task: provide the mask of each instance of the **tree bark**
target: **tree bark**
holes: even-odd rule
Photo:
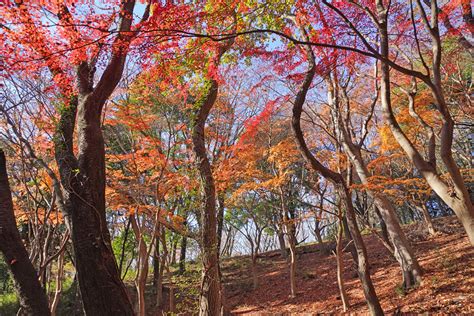
[[[220,276],[219,259],[219,249],[217,233],[217,223],[216,192],[214,180],[210,163],[207,153],[205,138],[205,124],[211,110],[217,98],[219,85],[216,79],[210,79],[206,82],[204,93],[196,103],[192,131],[192,137],[193,149],[196,159],[203,189],[203,197],[204,201],[200,216],[201,234],[200,243],[201,249],[202,271],[202,277],[200,289],[200,315],[219,315],[223,314],[223,300]],[[215,61],[217,66],[222,56],[230,47],[233,43],[233,38],[219,47]]]
[[[199,102],[201,105],[197,111],[196,118],[194,123],[192,136],[194,153],[197,161],[203,187],[204,203],[201,213],[201,244],[202,278],[200,292],[200,315],[222,315],[222,296],[219,267],[219,261],[217,239],[216,195],[215,186],[211,167],[206,151],[204,129],[206,120],[213,105],[217,97],[218,89],[218,84],[216,80],[211,80],[208,85],[203,101]]]
[[[77,123],[79,142],[78,146],[79,156],[77,160],[74,156],[72,149],[72,135],[74,128],[74,106],[72,105],[60,119],[59,128],[64,128],[56,137],[56,160],[59,167],[65,200],[65,217],[70,227],[76,263],[77,274],[85,311],[89,315],[133,315],[133,309],[127,292],[122,282],[112,249],[105,213],[105,153],[100,121],[102,103],[89,96],[79,98],[78,103]],[[69,138],[71,142],[63,141]]]
[[[423,216],[424,221],[428,230],[429,234],[433,236],[436,235],[436,230],[434,227],[432,219],[427,208],[426,204],[423,202],[421,206],[415,205],[415,207]]]
[[[355,265],[357,266],[358,262],[357,256],[357,252],[353,243],[353,239],[351,234],[349,228],[346,216],[345,215],[342,219],[344,230],[344,234],[348,244],[349,244],[346,248],[351,254],[351,256]]]
[[[288,254],[285,241],[284,233],[281,228],[277,227],[277,234],[279,245],[280,253],[283,258],[288,259]]]
[[[393,246],[390,241],[390,239],[388,233],[386,224],[382,217],[379,210],[377,206],[374,206],[374,209],[377,216],[379,220],[379,223],[381,230],[383,240],[387,243],[387,245]]]
[[[51,315],[54,316],[56,315],[57,306],[58,306],[63,289],[64,264],[65,250],[63,249],[59,255],[58,260],[58,266],[56,278],[56,287],[54,296],[53,300],[51,304]]]
[[[185,271],[186,252],[187,246],[187,238],[186,236],[182,236],[181,241],[180,250],[179,267],[179,271],[178,269],[179,274],[183,274]]]
[[[342,218],[339,218],[338,230],[337,234],[336,245],[336,252],[337,274],[337,280],[343,306],[343,311],[346,312],[350,306],[349,300],[345,286],[344,278],[343,274],[344,270],[343,261],[343,250],[342,241],[344,226],[342,222]]]
[[[143,239],[143,235],[136,218],[137,214],[136,213],[130,216],[131,222],[131,226],[138,244],[137,272],[137,275],[135,281],[135,285],[137,290],[138,300],[138,316],[146,316],[145,296],[146,284],[148,273],[148,262],[149,264],[148,252],[146,244]]]
[[[370,315],[383,315],[383,311],[381,307],[370,276],[369,266],[368,261],[366,248],[359,230],[354,210],[352,204],[352,198],[349,191],[344,184],[337,184],[339,194],[342,195],[342,199],[344,203],[348,222],[349,229],[353,238],[358,258],[358,272],[362,285],[364,293],[369,309]]]
[[[22,313],[41,316],[46,315],[50,315],[47,296],[38,279],[38,275],[29,259],[28,254],[24,246],[17,228],[13,207],[13,205],[6,167],[6,159],[3,151],[0,148],[0,249],[12,274],[15,286],[18,296]]]
[[[155,246],[153,256],[153,284],[155,287],[157,286],[160,275],[160,254],[159,256],[160,248],[160,241],[157,237],[155,240]]]
[[[288,216],[289,211],[285,200],[285,196],[282,188],[280,186],[280,191],[281,207],[283,214],[284,226],[286,230],[286,234],[290,251],[289,265],[290,285],[290,297],[295,299],[296,295],[296,226],[294,222],[294,218]]]
[[[120,18],[117,35],[113,43],[114,48],[109,61],[96,85],[94,86],[95,66],[93,62],[83,61],[77,66],[77,96],[70,97],[69,102],[62,107],[54,138],[55,159],[58,166],[65,204],[64,209],[64,217],[69,224],[72,238],[78,280],[85,311],[87,315],[134,315],[133,307],[125,287],[121,279],[112,249],[105,213],[105,154],[104,141],[101,128],[101,116],[104,105],[118,84],[122,76],[129,45],[134,35],[126,33],[131,29],[135,0],[122,0],[119,14]],[[72,17],[64,4],[57,17],[65,23],[72,23]],[[78,144],[77,157],[74,152],[74,138],[76,123]],[[143,19],[148,18],[149,6],[147,6]],[[70,91],[63,91],[64,96],[70,95]],[[58,74],[56,70],[52,69],[53,74]]]
[[[217,224],[217,241],[218,251],[219,257],[221,253],[223,228],[224,220],[224,213],[225,207],[224,209],[225,202],[224,195],[219,193],[217,197],[218,201],[218,205]]]

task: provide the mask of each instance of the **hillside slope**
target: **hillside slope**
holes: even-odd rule
[[[404,312],[417,313],[423,312],[436,313],[474,313],[474,249],[459,228],[453,217],[435,220],[436,227],[446,233],[440,233],[435,237],[428,237],[422,233],[421,224],[411,225],[405,228],[412,242],[421,265],[425,272],[422,284],[416,289],[406,293],[400,288],[401,276],[397,263],[375,235],[365,236],[374,284],[384,310],[388,313]],[[289,276],[286,261],[275,253],[263,254],[258,266],[259,284],[257,289],[253,290],[250,276],[249,259],[244,257],[228,259],[223,264],[223,272],[227,303],[235,315],[245,315],[325,313],[338,313],[342,311],[336,279],[336,265],[334,256],[325,256],[313,246],[304,246],[299,248],[300,253],[297,263],[297,281],[298,295],[293,300],[289,298]],[[350,255],[346,253],[344,257],[345,271],[344,275],[351,304],[350,312],[365,313],[367,310],[358,278],[352,263]]]

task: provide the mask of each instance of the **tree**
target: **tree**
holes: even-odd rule
[[[6,159],[3,150],[0,150],[0,216],[1,220],[0,233],[0,250],[4,256],[13,276],[15,281],[15,285],[20,301],[20,305],[26,315],[50,315],[47,296],[38,279],[38,275],[30,261],[26,250],[24,246],[17,228],[8,178],[6,166]]]
[[[326,167],[316,159],[307,146],[301,126],[301,116],[303,107],[307,93],[310,87],[316,71],[316,67],[314,59],[314,54],[310,46],[306,46],[305,49],[309,65],[303,81],[300,87],[293,103],[293,108],[292,127],[300,150],[302,154],[314,170],[333,183],[337,190],[345,207],[350,232],[356,248],[358,261],[358,274],[363,286],[365,297],[371,314],[376,315],[382,315],[383,311],[381,307],[373,286],[368,267],[367,256],[367,252],[358,227],[352,203],[352,198],[342,175]]]
[[[237,200],[233,201],[235,205],[232,209],[227,219],[230,224],[245,237],[250,247],[251,265],[251,271],[253,283],[253,290],[257,289],[258,285],[258,280],[257,267],[258,259],[261,249],[262,236],[268,225],[268,220],[269,216],[264,213],[268,212],[268,206],[264,203],[259,203],[258,194],[254,193],[247,194],[249,195],[240,196]]]
[[[111,44],[110,58],[98,81],[94,84],[95,71],[103,42],[95,46],[93,50],[88,50],[87,45],[76,48],[80,40],[89,41],[81,36],[81,24],[65,4],[51,5],[49,12],[57,25],[58,31],[53,35],[47,30],[47,26],[35,29],[34,41],[30,41],[28,26],[37,23],[41,24],[42,8],[38,4],[30,7],[21,2],[8,7],[12,21],[7,21],[1,25],[17,24],[14,32],[8,26],[3,28],[5,34],[10,37],[10,41],[19,41],[25,49],[26,59],[38,60],[38,69],[46,67],[50,72],[54,80],[61,105],[59,109],[60,114],[54,134],[55,159],[59,170],[62,194],[65,202],[62,210],[71,230],[78,277],[85,309],[88,314],[115,314],[132,315],[133,311],[131,303],[125,288],[121,281],[111,247],[105,214],[105,165],[104,144],[101,128],[101,116],[104,105],[116,87],[122,75],[128,50],[134,34],[127,33],[132,29],[133,15],[135,1],[122,1],[120,5],[118,31]],[[100,28],[92,32],[87,26],[82,26],[83,35],[94,37],[103,32]],[[13,53],[7,62],[16,62],[25,58]],[[64,41],[56,41],[56,36],[64,36],[67,34],[65,50],[63,45]],[[77,156],[74,149],[74,133],[77,133]],[[142,21],[147,20],[150,10],[146,9]]]
[[[213,176],[206,149],[204,129],[207,118],[216,100],[218,91],[219,84],[216,78],[206,79],[203,91],[195,105],[192,140],[193,140],[193,148],[197,161],[203,187],[203,195],[204,203],[201,213],[201,243],[203,270],[200,301],[200,315],[206,315],[210,314],[217,315],[223,313],[222,296],[218,258],[219,256],[217,240],[216,194]],[[218,47],[212,62],[218,67],[221,57],[231,46],[233,42],[233,40]]]
[[[474,241],[474,209],[464,180],[452,153],[454,122],[444,94],[441,69],[442,43],[438,20],[439,12],[437,1],[431,1],[430,12],[432,17],[428,18],[427,12],[421,1],[416,1],[422,26],[417,25],[412,1],[409,10],[418,57],[425,73],[404,66],[390,59],[390,39],[388,34],[390,13],[390,6],[386,6],[382,0],[377,0],[374,9],[353,2],[353,8],[358,8],[365,12],[374,25],[378,33],[378,41],[380,52],[370,44],[357,27],[344,12],[344,8],[338,7],[324,0],[323,3],[339,16],[360,41],[370,56],[380,61],[381,65],[381,106],[383,114],[395,138],[415,166],[431,187],[445,203],[451,207],[463,225],[472,244]],[[404,74],[420,80],[429,87],[441,119],[440,138],[439,143],[440,157],[449,176],[449,181],[443,180],[438,171],[436,154],[437,142],[430,131],[425,137],[429,138],[427,153],[428,159],[424,158],[420,152],[404,132],[397,121],[393,112],[391,96],[391,72],[390,67]],[[426,63],[420,43],[419,34],[423,29],[427,32],[431,40],[432,61],[430,66]],[[431,127],[426,130],[431,131]]]

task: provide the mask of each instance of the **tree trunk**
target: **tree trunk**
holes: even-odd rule
[[[321,228],[320,230],[319,223],[320,223],[318,219],[315,219],[315,227],[314,232],[321,250],[321,253],[325,254],[329,254],[329,251],[327,246],[326,243],[324,243],[321,233]]]
[[[383,311],[381,307],[370,277],[368,266],[366,249],[358,227],[352,204],[352,199],[348,190],[344,185],[345,181],[341,174],[334,171],[324,166],[315,157],[308,147],[301,126],[301,116],[307,93],[310,87],[316,71],[314,55],[311,46],[305,46],[309,64],[309,68],[306,73],[305,78],[297,94],[293,105],[292,128],[300,151],[305,159],[311,166],[314,170],[333,183],[342,196],[346,205],[346,211],[349,229],[357,252],[358,266],[358,274],[363,286],[364,293],[369,310],[372,315],[383,315]],[[305,30],[302,31],[306,35]]]
[[[283,214],[284,226],[286,230],[286,234],[290,251],[290,259],[288,263],[290,272],[290,297],[295,299],[296,295],[296,229],[295,218],[294,213],[290,218],[288,215],[290,211],[287,207],[285,199],[285,195],[281,186],[280,189],[280,197],[281,207]]]
[[[234,238],[234,234],[232,230],[232,225],[231,227],[230,225],[228,230],[226,230],[226,238],[223,249],[222,250],[222,255],[228,257],[230,257],[232,254]]]
[[[171,260],[170,264],[172,265],[176,264],[177,249],[178,245],[178,240],[175,240],[171,245],[171,253],[170,251],[171,256]]]
[[[109,61],[96,84],[94,81],[95,67],[85,60],[77,66],[76,81],[77,85],[76,89],[64,89],[62,97],[67,98],[73,90],[77,91],[77,95],[70,97],[69,101],[61,107],[60,116],[53,139],[54,143],[55,158],[59,171],[64,200],[64,217],[70,227],[75,257],[75,265],[84,308],[87,315],[134,315],[133,307],[125,287],[121,279],[112,249],[105,213],[105,151],[101,123],[102,110],[107,100],[111,95],[122,77],[129,45],[134,36],[128,33],[134,19],[135,0],[123,0],[120,7],[118,29]],[[66,23],[70,15],[65,5],[57,16]],[[78,135],[77,158],[74,149],[74,135]],[[149,15],[149,6],[142,17],[146,20]]]
[[[0,148],[0,249],[12,274],[15,286],[18,296],[22,312],[28,315],[50,315],[47,296],[38,279],[38,275],[29,259],[28,254],[24,246],[17,228],[6,167],[6,160],[3,152]]]
[[[423,201],[421,207],[416,205],[416,209],[421,212],[422,215],[428,231],[430,235],[434,236],[435,234],[436,236],[436,230],[435,230],[433,222],[426,205]]]
[[[142,316],[146,316],[145,296],[146,284],[148,273],[148,252],[146,244],[143,238],[142,232],[139,226],[136,218],[137,214],[131,215],[131,224],[135,237],[138,242],[137,275],[135,281],[135,285],[137,290],[138,300],[138,311],[137,315]]]
[[[56,310],[59,303],[60,298],[63,288],[64,263],[65,250],[64,252],[64,250],[59,254],[58,261],[58,266],[56,278],[56,287],[54,296],[53,300],[51,304],[51,315],[54,316],[56,315]]]
[[[220,257],[221,251],[222,244],[221,246],[221,244],[223,231],[224,219],[224,206],[225,200],[223,194],[218,194],[218,204],[217,225],[217,241],[218,253]]]
[[[155,240],[155,247],[153,257],[153,284],[156,288],[160,277],[160,258],[159,254],[160,250],[160,241],[157,237]]]
[[[204,201],[200,216],[201,232],[200,240],[202,267],[202,277],[200,291],[200,315],[219,315],[223,314],[223,298],[221,284],[221,279],[219,264],[219,249],[217,233],[217,223],[216,192],[212,169],[207,154],[207,150],[205,140],[205,124],[211,110],[217,98],[219,85],[217,80],[213,78],[208,80],[204,88],[204,93],[195,104],[195,111],[193,120],[192,137],[193,149],[196,159],[203,189],[203,197]],[[221,45],[218,49],[214,62],[218,67],[222,55],[232,46],[234,39],[232,38]]]
[[[186,252],[187,244],[187,238],[186,236],[182,236],[180,248],[179,271],[178,269],[179,274],[183,274],[185,271]]]
[[[389,57],[389,37],[387,29],[387,12],[382,0],[376,0],[379,25],[380,46],[381,64],[381,102],[383,115],[388,124],[395,139],[432,189],[454,212],[462,224],[472,245],[474,245],[474,208],[468,191],[459,169],[452,155],[452,150],[454,123],[445,100],[442,87],[440,70],[441,56],[441,44],[437,19],[432,19],[436,25],[432,25],[430,31],[433,45],[432,76],[419,76],[429,87],[436,102],[438,110],[442,117],[442,125],[440,135],[440,155],[450,177],[450,185],[441,178],[436,169],[436,154],[434,145],[430,149],[430,161],[426,161],[411,141],[405,134],[397,121],[392,109],[390,90],[390,65],[386,61]],[[436,1],[432,1],[432,8],[437,9]],[[437,18],[437,12],[430,12],[435,14]]]
[[[322,245],[323,243],[323,241],[320,228],[319,227],[319,222],[317,219],[315,222],[315,227],[314,232],[318,242],[318,244]]]
[[[78,112],[78,132],[79,142],[78,146],[79,158],[76,160],[72,153],[72,148],[66,147],[67,142],[59,142],[56,147],[56,160],[60,170],[62,186],[66,188],[63,195],[67,198],[65,203],[66,219],[69,222],[76,261],[76,267],[78,279],[85,311],[89,315],[133,315],[133,308],[124,285],[121,280],[111,245],[105,213],[105,156],[104,143],[100,124],[101,106],[88,96],[79,101]]]
[[[156,305],[161,311],[164,305],[163,290],[163,282],[165,269],[166,263],[166,259],[168,255],[168,251],[166,245],[166,239],[164,238],[165,234],[165,228],[160,225],[158,231],[160,238],[157,239],[156,247],[159,247],[159,243],[163,244],[162,245],[162,251],[161,256],[158,257],[159,261],[158,266],[158,278],[156,284]]]
[[[413,287],[421,281],[422,271],[407,239],[401,227],[394,208],[392,204],[387,197],[380,193],[370,190],[366,190],[372,198],[380,214],[386,225],[387,231],[394,249],[395,256],[400,265],[403,276],[403,283],[405,288]],[[344,150],[352,163],[362,183],[366,186],[370,184],[368,179],[370,175],[361,154],[360,150],[352,144],[346,131],[343,131],[342,141]]]
[[[356,267],[358,264],[358,258],[357,251],[354,245],[352,236],[351,234],[346,216],[342,217],[342,221],[344,229],[344,234],[347,241],[348,246],[346,246],[346,248],[350,253],[352,258],[355,265]]]
[[[288,253],[286,247],[285,239],[283,231],[279,228],[277,228],[277,233],[279,245],[280,251],[281,256],[286,259],[288,259]]]
[[[377,206],[374,206],[374,209],[377,216],[379,220],[379,223],[381,230],[383,240],[387,243],[387,245],[393,246],[391,243],[388,233],[386,224],[382,217],[379,210]]]
[[[344,270],[343,261],[343,248],[342,244],[343,230],[343,225],[342,220],[340,217],[339,222],[336,243],[336,252],[337,274],[337,280],[341,298],[343,305],[343,311],[346,312],[350,306],[350,305],[345,285],[343,274]]]
[[[290,241],[289,240],[290,256],[290,260],[289,264],[290,268],[290,297],[295,299],[296,295],[296,246],[295,241],[293,237],[289,237]]]
[[[197,162],[203,188],[203,192],[204,204],[201,213],[200,223],[201,225],[201,245],[202,277],[200,291],[200,315],[222,315],[222,296],[219,265],[219,258],[217,240],[216,192],[211,167],[206,150],[204,128],[206,120],[213,105],[216,99],[218,91],[218,84],[216,80],[212,80],[209,84],[203,100],[196,103],[201,105],[197,110],[196,117],[193,128],[193,147]]]
[[[164,271],[163,266],[163,262],[160,262],[160,264],[157,282],[156,283],[156,291],[157,289],[156,296],[156,306],[161,310],[163,307],[164,300],[163,297],[163,273]]]
[[[251,265],[252,275],[253,285],[253,289],[256,290],[258,286],[258,282],[257,265],[257,259],[258,259],[257,255],[253,252],[251,256],[251,260],[252,264]]]
[[[358,258],[358,272],[362,285],[367,304],[368,304],[370,315],[383,315],[383,311],[381,307],[371,279],[368,264],[367,251],[363,240],[359,230],[354,210],[352,204],[352,200],[349,190],[342,184],[338,184],[338,191],[344,202],[349,229],[353,238]]]
[[[128,238],[129,231],[131,223],[131,216],[133,216],[134,215],[130,215],[127,219],[127,224],[125,228],[123,243],[122,244],[120,257],[119,264],[119,275],[122,276],[124,259],[125,259],[125,251],[126,245]]]

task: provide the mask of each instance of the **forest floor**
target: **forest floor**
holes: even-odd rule
[[[474,250],[455,217],[447,217],[434,220],[436,229],[440,232],[435,236],[428,236],[422,223],[411,224],[404,227],[424,271],[423,282],[415,289],[405,292],[400,285],[402,277],[398,265],[389,252],[374,233],[364,235],[369,257],[373,281],[382,306],[386,314],[398,314],[402,313],[417,314],[423,313],[434,314],[474,314]],[[276,251],[261,253],[258,265],[258,286],[254,291],[251,273],[250,258],[246,256],[227,258],[222,260],[222,269],[226,306],[230,308],[233,315],[310,315],[322,313],[342,314],[342,306],[336,280],[336,263],[334,255],[327,255],[321,249],[321,244],[300,245],[297,249],[297,297],[290,298],[289,268],[285,259]],[[188,263],[186,274],[173,276],[177,310],[179,315],[197,315],[200,277],[199,264]],[[357,314],[367,314],[367,308],[354,265],[350,253],[344,253],[344,275],[351,305],[349,312]],[[58,315],[83,315],[77,300],[76,290],[69,283],[58,308]],[[0,315],[14,315],[19,306],[14,293],[0,294]],[[149,282],[146,293],[147,315],[162,315],[155,306],[156,296],[154,286]],[[165,302],[164,311],[169,310],[169,284],[165,281],[164,296]],[[134,302],[137,294],[130,279],[127,284]]]
[[[383,309],[388,314],[408,313],[413,314],[474,314],[474,248],[469,243],[455,217],[446,217],[434,220],[435,226],[440,232],[435,236],[428,236],[422,223],[411,224],[404,227],[424,271],[423,282],[416,288],[406,293],[400,285],[401,275],[398,265],[376,235],[370,234],[363,235],[367,246],[373,281]],[[246,256],[227,258],[222,260],[222,270],[226,304],[234,315],[310,315],[322,313],[342,314],[342,306],[336,280],[336,263],[334,255],[325,255],[318,244],[302,245],[297,248],[297,298],[290,298],[289,266],[279,251],[262,253],[258,263],[258,286],[254,291],[251,273],[250,258]],[[188,263],[184,275],[173,275],[177,311],[179,315],[197,315],[200,278],[199,264]],[[344,275],[351,305],[349,313],[367,314],[367,309],[356,271],[350,253],[344,253]],[[83,315],[75,288],[71,286],[73,280],[68,278],[65,282],[65,289],[58,307],[58,315],[78,316]],[[0,316],[15,315],[18,308],[18,302],[15,293],[0,293]],[[146,293],[147,315],[162,315],[161,311],[155,307],[156,297],[155,290],[150,279]],[[169,310],[169,283],[165,281],[164,296],[164,311]],[[133,301],[136,302],[136,292],[132,280],[128,280],[127,284]]]
[[[474,313],[474,247],[470,246],[467,238],[453,217],[435,219],[435,227],[441,231],[437,236],[427,236],[421,223],[409,225],[404,228],[412,244],[424,272],[423,281],[417,288],[406,293],[400,285],[402,277],[398,265],[389,252],[374,234],[364,236],[368,252],[373,281],[383,309],[387,314],[400,313],[414,313],[445,314]],[[285,259],[275,252],[262,254],[258,266],[258,275],[259,283],[257,289],[253,290],[248,257],[240,257],[224,260],[222,268],[227,304],[235,315],[276,315],[328,313],[343,313],[336,278],[336,263],[334,255],[324,255],[316,244],[298,247],[297,270],[297,298],[289,298],[289,269]],[[344,275],[351,305],[350,312],[357,313],[367,313],[367,309],[359,281],[350,254],[344,253]]]

